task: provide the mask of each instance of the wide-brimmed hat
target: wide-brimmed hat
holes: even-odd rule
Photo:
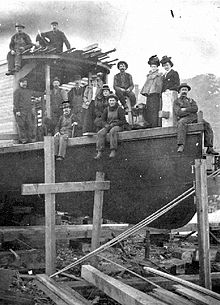
[[[62,109],[67,108],[71,108],[71,103],[68,101],[63,101],[61,105],[61,107]]]
[[[102,89],[102,91],[107,90],[110,92],[111,91],[108,85],[107,84],[103,84]]]
[[[61,80],[57,77],[53,77],[55,78],[52,80],[52,84],[54,81],[59,81],[60,85],[61,84]]]
[[[154,65],[152,64],[159,66],[160,66],[160,62],[158,56],[156,55],[154,55],[150,57],[148,61],[149,66],[150,65]]]
[[[117,102],[119,100],[117,96],[118,95],[113,94],[109,94],[107,98],[107,102],[110,98],[114,98]]]
[[[26,27],[22,24],[17,22],[15,25],[15,29],[17,27],[24,28]]]
[[[166,63],[170,63],[170,64],[172,68],[173,64],[171,60],[171,57],[169,57],[165,55],[166,56],[163,56],[160,62],[162,65]]]
[[[57,21],[53,21],[52,23],[51,21],[51,25],[58,25],[58,22]]]
[[[188,90],[189,92],[191,89],[191,87],[186,83],[181,83],[179,87],[178,88],[178,92],[179,92],[181,88],[186,87]]]
[[[27,78],[23,77],[24,78],[19,79],[19,83],[22,82],[27,81]]]
[[[127,62],[123,61],[119,61],[117,64],[117,68],[119,69],[119,65],[121,64],[125,64],[127,70],[128,66]]]

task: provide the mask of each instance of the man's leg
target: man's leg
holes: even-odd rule
[[[14,70],[15,66],[15,56],[10,53],[12,52],[8,52],[7,56],[8,68],[8,72],[12,72]]]
[[[187,127],[187,126],[189,123],[193,123],[195,120],[195,118],[193,117],[188,116],[180,119],[179,120],[177,123],[177,144],[179,147],[178,152],[182,152],[184,148],[186,139]]]
[[[126,95],[127,96],[130,98],[131,106],[132,108],[136,103],[136,98],[135,94],[131,91],[129,92],[127,92]]]
[[[207,121],[203,120],[204,128],[204,146],[207,147],[213,147],[213,138],[214,136],[213,131],[211,125]]]
[[[59,140],[60,136],[55,136],[54,139],[54,150],[55,148],[54,153],[57,158],[59,151],[59,146],[60,138]]]
[[[28,142],[28,140],[25,123],[25,114],[21,114],[20,116],[15,116],[16,122],[18,127],[19,141],[24,144]]]
[[[102,128],[97,134],[97,140],[96,147],[97,151],[101,151],[104,150],[105,146],[106,136],[108,132],[108,129],[104,128]]]
[[[15,71],[18,72],[21,68],[22,54],[21,56],[20,52],[16,52],[15,57]]]
[[[122,130],[122,128],[118,126],[114,126],[109,132],[110,142],[110,149],[113,150],[117,150],[118,146],[118,132]]]
[[[65,135],[60,135],[59,140],[59,151],[58,156],[59,156],[63,158],[65,158],[67,146],[68,140],[68,135],[64,134]]]
[[[35,142],[36,140],[36,126],[35,119],[32,113],[28,113],[26,116],[26,120],[27,130],[28,140],[31,142]]]
[[[120,101],[123,106],[126,106],[126,102],[124,92],[122,90],[118,89],[119,90],[115,90],[115,94],[116,94]]]

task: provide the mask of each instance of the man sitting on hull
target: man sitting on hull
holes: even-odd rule
[[[197,115],[198,107],[195,101],[191,98],[187,97],[187,95],[191,88],[187,83],[183,83],[179,86],[178,91],[180,95],[174,102],[174,111],[177,117],[177,136],[178,152],[181,153],[184,151],[185,143],[186,140],[187,124],[193,123],[197,123]],[[206,153],[208,154],[219,155],[213,148],[213,131],[210,124],[207,121],[203,120],[204,128],[204,145],[207,149]]]
[[[136,103],[136,99],[135,95],[132,91],[134,88],[133,80],[131,75],[130,74],[125,72],[126,69],[127,71],[128,65],[125,61],[119,61],[117,65],[117,67],[120,71],[120,73],[116,74],[114,77],[113,87],[115,91],[115,93],[118,97],[120,101],[124,108],[128,108],[128,106],[126,104],[126,97],[129,97],[130,99],[131,107],[133,107]]]

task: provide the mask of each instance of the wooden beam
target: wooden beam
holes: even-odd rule
[[[101,231],[102,217],[103,201],[104,191],[102,190],[96,190],[94,196],[93,216],[93,227],[92,234],[91,249],[92,251],[96,249],[100,246],[100,239]],[[99,182],[103,182],[104,180],[105,174],[102,172],[96,172],[96,181]],[[93,263],[94,264],[95,264],[97,259],[94,256]]]
[[[162,277],[180,284],[186,287],[202,293],[204,293],[204,294],[212,297],[219,301],[220,301],[220,294],[217,293],[203,287],[190,282],[179,277],[168,274],[150,267],[144,267],[144,268],[146,271],[158,276]]]
[[[188,288],[184,287],[180,285],[174,285],[173,287],[177,290],[175,291],[184,296],[185,296],[194,301],[199,302],[199,304],[207,305],[220,305],[220,301],[218,301],[215,299],[209,296],[202,294],[198,292],[196,292]]]
[[[47,64],[45,66],[45,79],[46,85],[45,83],[46,91],[46,109],[47,117],[50,118],[51,118],[51,107],[50,98],[51,100],[50,94],[50,90],[51,92],[50,87],[51,83],[50,76],[50,66],[51,65]]]
[[[39,288],[45,292],[52,300],[56,302],[56,304],[75,305],[91,305],[91,303],[84,298],[78,293],[72,289],[65,288],[61,285],[50,278],[46,275],[37,275],[36,278],[36,282]]]
[[[55,194],[45,194],[45,230],[46,228],[45,237],[45,249],[46,253],[45,257],[46,263],[46,274],[49,275],[53,274],[56,270],[56,250],[55,227]],[[54,137],[46,136],[44,139],[44,163],[45,179],[45,183],[55,183],[55,169],[54,146]]]
[[[220,195],[220,176],[216,176],[215,178],[211,177],[209,178],[208,176],[207,183],[208,191],[208,195]]]
[[[110,181],[87,181],[85,182],[72,182],[56,183],[34,184],[26,184],[22,185],[22,195],[47,194],[54,193],[78,192],[95,191],[100,191],[109,190],[110,186]]]
[[[200,284],[208,289],[211,289],[211,277],[210,250],[209,233],[208,210],[208,201],[207,184],[206,161],[203,159],[196,159],[195,162],[195,169],[196,183],[195,187],[196,191],[197,216],[198,230],[199,252],[199,262],[200,266],[199,270],[200,278]]]
[[[152,297],[144,293],[113,278],[109,276],[104,274],[98,270],[91,266],[87,265],[83,265],[81,271],[81,276],[87,281],[91,283],[107,294],[109,296],[118,302],[123,305],[161,305],[166,303],[159,301]]]
[[[154,291],[150,293],[148,293],[152,296],[157,298],[162,301],[166,302],[168,304],[185,305],[193,305],[193,303],[186,299],[181,296],[178,295],[168,290],[166,290],[162,288],[157,288],[152,290]]]

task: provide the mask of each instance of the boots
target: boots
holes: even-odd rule
[[[111,154],[110,152],[109,158],[114,158],[116,155],[116,151],[115,150],[111,150]]]
[[[98,151],[96,157],[95,155],[94,159],[99,160],[102,156],[102,152],[100,151]]]
[[[213,147],[209,146],[208,148],[207,146],[206,154],[219,155],[219,153],[214,150]]]

